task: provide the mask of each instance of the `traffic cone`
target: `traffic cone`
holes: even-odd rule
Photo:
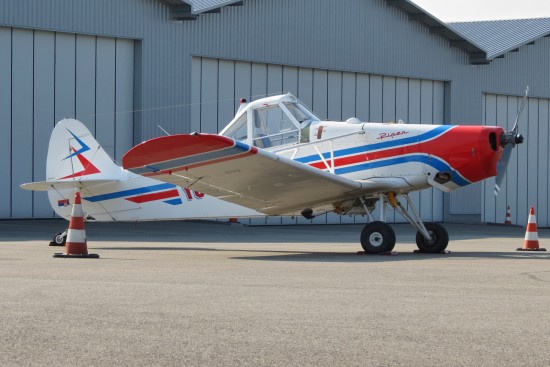
[[[507,206],[507,209],[505,223],[503,224],[507,225],[511,225],[512,224],[511,219],[510,206]]]
[[[55,253],[52,257],[71,258],[99,258],[99,255],[95,254],[89,254],[87,250],[87,245],[84,221],[84,215],[81,204],[80,192],[78,190],[75,194],[68,231],[65,247],[65,253]]]
[[[228,222],[231,226],[232,225],[242,226],[242,224],[243,223],[239,222],[238,218],[232,217],[230,217]]]
[[[531,206],[529,215],[528,220],[523,246],[522,248],[517,248],[516,251],[546,251],[546,248],[539,248],[538,234],[537,229],[536,219],[534,206]]]

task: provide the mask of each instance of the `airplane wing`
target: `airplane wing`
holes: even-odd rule
[[[360,182],[344,178],[243,143],[224,136],[207,134],[193,134],[191,135],[174,135],[156,138],[140,144],[128,151],[122,159],[123,167],[135,173],[191,189],[237,204],[253,209],[268,215],[276,215],[302,212],[304,208],[313,208],[354,198],[368,191],[380,190],[380,186],[389,187],[387,181],[382,185],[372,182]]]

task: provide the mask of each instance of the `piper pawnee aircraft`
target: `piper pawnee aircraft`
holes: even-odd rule
[[[523,141],[516,124],[511,131],[506,132],[500,127],[488,126],[434,125],[362,122],[355,117],[343,122],[320,120],[290,93],[261,99],[248,103],[243,99],[233,120],[218,134],[191,133],[159,137],[144,142],[129,150],[122,158],[122,168],[115,164],[82,123],[67,118],[57,124],[51,136],[47,161],[47,181],[20,185],[25,189],[47,190],[51,205],[59,216],[66,218],[70,216],[70,202],[75,189],[81,190],[83,207],[89,221],[135,221],[146,220],[297,215],[310,219],[321,213],[332,212],[343,215],[367,215],[370,219],[361,232],[360,241],[365,252],[373,254],[388,252],[394,248],[396,240],[393,228],[384,221],[387,203],[417,228],[416,243],[421,252],[441,252],[448,246],[448,232],[438,223],[423,223],[408,194],[432,187],[448,192],[497,175],[495,194],[503,179],[512,148]],[[375,220],[371,214],[377,204],[380,209],[380,220]]]

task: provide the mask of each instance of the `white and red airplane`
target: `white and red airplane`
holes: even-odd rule
[[[124,221],[289,215],[301,215],[309,219],[321,213],[332,212],[343,215],[366,214],[370,219],[361,232],[360,242],[365,252],[374,254],[392,251],[396,241],[394,230],[384,221],[387,202],[417,229],[416,242],[421,252],[442,252],[448,245],[448,232],[437,223],[423,223],[408,194],[432,187],[448,192],[497,175],[497,166],[501,166],[495,192],[502,181],[512,147],[522,142],[524,138],[517,133],[517,123],[509,133],[499,127],[479,126],[405,124],[399,123],[364,123],[353,117],[344,122],[321,121],[290,93],[261,99],[248,103],[243,100],[235,117],[218,135],[198,133],[164,136],[141,143],[126,153],[122,159],[122,168],[115,164],[82,123],[72,119],[61,120],[55,127],[50,140],[47,162],[47,181],[20,185],[24,189],[47,190],[51,205],[59,216],[69,218],[74,189],[81,190],[83,209],[90,221]],[[381,209],[381,220],[375,221],[371,214],[377,203]],[[62,242],[64,234],[57,234],[57,242]],[[401,198],[406,200],[409,209],[400,202]]]

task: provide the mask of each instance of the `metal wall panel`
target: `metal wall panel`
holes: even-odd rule
[[[313,104],[313,70],[309,68],[299,68],[298,75],[298,98],[305,104],[310,108]]]
[[[11,137],[12,133],[11,120],[11,113],[12,93],[11,89],[12,81],[11,65],[12,55],[12,30],[9,28],[0,27],[0,58],[0,131],[3,131],[0,135],[0,169],[7,174],[0,175],[0,218],[9,218],[11,215],[12,168],[11,164],[12,150],[12,144]]]
[[[251,100],[255,100],[264,97],[267,93],[267,65],[259,63],[252,63],[251,68]]]
[[[12,35],[12,57],[14,61],[12,67],[12,113],[11,117],[12,125],[12,147],[11,178],[12,202],[11,209],[13,218],[21,218],[32,216],[32,192],[21,190],[19,184],[32,181],[33,165],[33,97],[32,93],[33,87],[33,31],[29,30],[14,29]]]
[[[33,176],[33,181],[43,181],[47,179],[45,170],[44,159],[47,155],[49,143],[49,138],[55,120],[54,116],[55,96],[54,86],[55,62],[55,34],[51,32],[44,32],[34,31],[34,71],[33,114],[34,137]],[[53,213],[46,193],[42,192],[34,192],[33,209],[33,216],[38,217],[51,217]]]
[[[314,107],[311,109],[319,116],[319,109],[328,115],[328,119],[339,120],[355,116],[356,109],[366,115],[372,110],[374,115],[379,115],[378,121],[388,122],[397,120],[397,112],[403,121],[430,123],[443,121],[445,110],[445,87],[443,82],[326,70],[301,68],[283,65],[275,65],[194,57],[192,71],[196,74],[192,94],[205,99],[194,99],[192,115],[201,121],[194,121],[195,126],[210,128],[209,115],[205,117],[205,105],[209,105],[209,110],[218,110],[219,130],[223,129],[234,113],[228,105],[228,101],[235,101],[252,93],[254,99],[282,92],[286,86],[292,86],[305,99],[311,99]],[[310,220],[299,217],[273,218],[244,220],[245,223],[253,224],[363,223],[367,218],[357,217],[344,217],[330,213]],[[435,190],[425,190],[421,199],[420,193],[411,193],[411,199],[420,205],[422,215],[429,220],[440,222],[443,218],[443,194]],[[387,214],[388,222],[406,222],[403,217],[389,210]],[[377,208],[373,214],[377,219],[380,214]],[[218,98],[214,107],[212,100],[217,94]],[[221,123],[222,116],[227,118]]]
[[[240,103],[240,99],[244,97],[247,101],[251,101],[251,63],[247,62],[236,62],[235,65],[235,111],[237,111]],[[200,63],[201,58],[194,58],[194,60],[199,60]]]
[[[115,157],[115,121],[116,61],[116,39],[98,38],[96,46],[96,126],[95,136],[97,140],[103,147],[110,156]]]
[[[548,177],[550,169],[547,157],[550,157],[549,143],[550,139],[550,112],[549,108],[550,104],[550,100],[544,99],[539,99],[538,108],[539,127],[538,134],[538,139],[537,143],[539,152],[538,157],[538,165],[537,169],[538,177],[537,204],[536,203],[537,213],[537,220],[546,224],[546,226],[550,225],[549,214],[550,208],[548,200],[549,198]]]
[[[298,68],[296,67],[288,66],[283,68],[283,93],[290,93],[296,96],[298,95],[298,85],[299,81],[298,76]]]
[[[367,74],[357,74],[356,79],[356,94],[355,98],[356,102],[356,117],[363,121],[370,121],[370,76]]]
[[[235,66],[234,62],[220,59],[218,73],[219,73],[218,94],[218,107],[217,128],[217,132],[221,131],[231,120],[235,113],[235,103],[234,99],[235,89]]]
[[[115,152],[114,157],[120,163],[122,157],[128,150],[134,146],[133,141],[133,121],[133,112],[134,108],[133,101],[134,79],[134,43],[132,40],[120,39],[116,39],[115,72]]]
[[[94,135],[96,130],[96,114],[95,116],[96,103],[96,36],[76,35],[76,86],[75,97],[76,101],[75,112],[76,119],[82,121],[90,130]]]
[[[328,90],[328,70],[313,69],[313,103],[309,108],[313,109],[313,110],[318,117],[323,120],[328,119],[328,96],[327,98]]]
[[[201,120],[200,131],[207,133],[217,133],[218,131],[217,113],[218,97],[218,60],[209,59],[202,63],[202,76],[201,80],[202,86],[200,91],[201,95],[201,100],[200,104],[201,112]]]
[[[74,34],[69,34],[61,33],[56,35],[55,40],[55,99],[55,120],[56,122],[64,118],[75,117],[75,72],[76,38]]]
[[[342,121],[342,99],[343,89],[342,72],[336,71],[328,71],[327,80],[327,119],[335,121]]]

